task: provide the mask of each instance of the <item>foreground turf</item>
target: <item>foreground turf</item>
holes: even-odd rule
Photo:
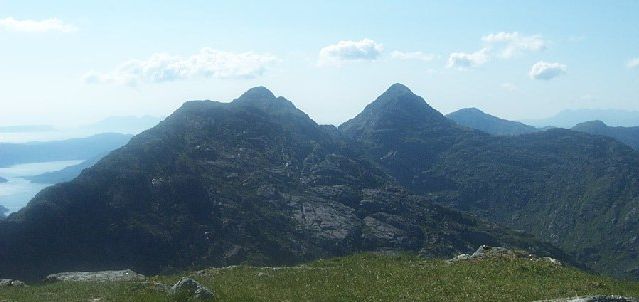
[[[616,280],[590,274],[571,268],[557,266],[551,263],[526,260],[486,260],[475,262],[460,262],[449,264],[442,260],[427,260],[411,255],[389,256],[373,254],[361,254],[348,257],[317,261],[306,265],[284,268],[260,268],[243,266],[219,269],[211,269],[187,274],[215,291],[219,301],[525,301],[596,294],[611,294],[639,296],[639,283]],[[137,283],[57,283],[18,288],[0,289],[0,301],[174,301],[166,295],[154,290],[148,285]],[[152,277],[152,281],[171,284],[183,275]]]

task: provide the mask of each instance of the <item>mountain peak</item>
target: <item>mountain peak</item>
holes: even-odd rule
[[[398,114],[408,117],[409,116],[418,117],[422,118],[426,116],[432,117],[434,115],[443,118],[443,115],[428,105],[423,98],[413,93],[409,88],[402,84],[397,83],[392,85],[372,103],[365,108],[365,111],[370,111],[377,112],[381,114],[385,114],[389,113]]]
[[[607,127],[608,125],[604,122],[600,120],[591,120],[593,121],[588,121],[577,124],[575,127],[572,128],[577,128],[586,126],[595,127]]]
[[[364,110],[354,118],[342,124],[339,128],[346,134],[350,136],[357,136],[360,132],[375,131],[378,129],[388,129],[392,128],[396,129],[415,128],[441,128],[456,127],[453,122],[444,117],[441,113],[429,106],[423,98],[415,94],[407,87],[401,84],[393,84],[373,102],[366,106]]]
[[[238,98],[231,102],[236,105],[253,107],[262,109],[262,110],[270,112],[275,111],[299,111],[292,102],[283,97],[277,97],[268,89],[262,86],[260,86],[249,89]]]
[[[400,94],[413,94],[413,92],[406,86],[400,83],[396,83],[392,85],[391,85],[384,94],[391,94],[395,95]]]
[[[238,99],[238,100],[245,99],[275,99],[276,97],[270,90],[263,86],[259,86],[251,88],[242,94]]]
[[[468,108],[464,108],[457,111],[458,112],[478,113],[485,114],[485,112],[475,107],[472,107]]]

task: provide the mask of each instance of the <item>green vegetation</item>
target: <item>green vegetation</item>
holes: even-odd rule
[[[497,259],[474,261],[463,261],[450,264],[442,260],[428,260],[409,254],[395,255],[359,254],[353,256],[316,261],[306,265],[277,269],[242,266],[218,269],[209,269],[189,274],[195,279],[215,291],[219,301],[530,301],[579,295],[612,294],[639,296],[639,283],[615,280],[586,273],[573,268],[559,266],[546,262],[538,262],[522,259],[513,260]],[[0,301],[70,301],[172,301],[169,297],[142,283],[55,283],[21,288],[0,289]],[[171,284],[178,280],[182,275],[153,277],[152,281]]]

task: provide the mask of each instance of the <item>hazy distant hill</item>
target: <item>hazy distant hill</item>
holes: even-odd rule
[[[369,250],[403,250],[417,252],[426,256],[451,256],[459,252],[471,252],[480,244],[514,246],[563,258],[561,251],[521,232],[514,232],[434,204],[426,197],[413,195],[396,184],[393,179],[365,158],[359,147],[332,130],[317,124],[285,98],[275,96],[265,88],[253,88],[231,103],[203,101],[188,102],[159,125],[134,137],[127,145],[111,153],[71,182],[53,186],[39,193],[26,207],[0,223],[0,272],[4,278],[15,276],[38,277],[49,272],[130,267],[145,272],[159,272],[166,269],[245,263],[264,264],[284,264]]]
[[[568,129],[580,123],[597,120],[602,121],[608,125],[613,126],[625,126],[623,127],[639,126],[639,111],[592,109],[580,109],[576,110],[565,110],[560,112],[556,115],[546,119],[528,120],[521,121],[532,126],[540,127],[551,126],[564,128]]]
[[[538,129],[519,122],[506,120],[487,114],[476,108],[465,108],[446,115],[446,117],[456,122],[457,124],[482,131],[490,134],[504,136],[510,136],[541,131]]]
[[[590,134],[601,135],[611,137],[632,147],[635,149],[639,149],[639,127],[622,127],[620,126],[616,127],[612,127],[607,125],[601,121],[591,121],[587,122],[581,123],[572,128],[572,130],[590,133]]]
[[[83,170],[92,166],[97,163],[100,159],[106,155],[106,154],[101,154],[91,159],[86,160],[76,165],[70,166],[63,169],[59,171],[49,172],[37,175],[22,177],[29,180],[34,183],[55,184],[69,181],[73,179],[79,175]]]
[[[149,116],[113,116],[92,124],[86,125],[81,128],[86,131],[90,131],[94,133],[106,133],[110,132],[114,133],[137,134],[158,124],[163,119],[159,117]]]
[[[2,205],[0,205],[0,220],[4,219],[5,217],[6,219],[6,213],[10,212],[9,211],[9,209],[8,209]]]
[[[1,177],[0,178],[0,183],[6,183],[7,181],[7,180]]]
[[[530,232],[565,249],[596,270],[612,274],[639,277],[639,246],[636,235],[639,231],[639,153],[626,145],[609,138],[563,129],[555,129],[512,137],[492,136],[478,131],[460,127],[427,104],[424,100],[402,85],[394,85],[353,119],[341,125],[339,131],[365,145],[370,159],[376,161],[403,184],[414,191],[431,196],[451,207],[470,212],[490,220]]]
[[[55,128],[51,126],[47,125],[16,125],[12,126],[0,126],[0,133],[13,133],[34,132],[51,131],[55,130]]]
[[[78,138],[58,141],[42,142],[20,143],[0,143],[0,167],[4,167],[22,163],[43,162],[54,161],[90,159],[115,149],[127,143],[131,137],[130,135],[111,133],[105,133],[83,138]]]

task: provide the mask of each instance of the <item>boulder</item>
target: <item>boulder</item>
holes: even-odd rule
[[[133,281],[144,281],[146,277],[129,269],[124,270],[110,271],[84,272],[65,272],[48,275],[45,279],[45,282],[57,282],[61,281],[70,282],[110,282]]]
[[[7,287],[24,287],[27,285],[23,282],[18,280],[12,279],[0,279],[0,288]]]
[[[182,279],[172,286],[169,293],[183,299],[212,300],[215,296],[214,293],[209,289],[205,287],[193,279],[184,277]]]

